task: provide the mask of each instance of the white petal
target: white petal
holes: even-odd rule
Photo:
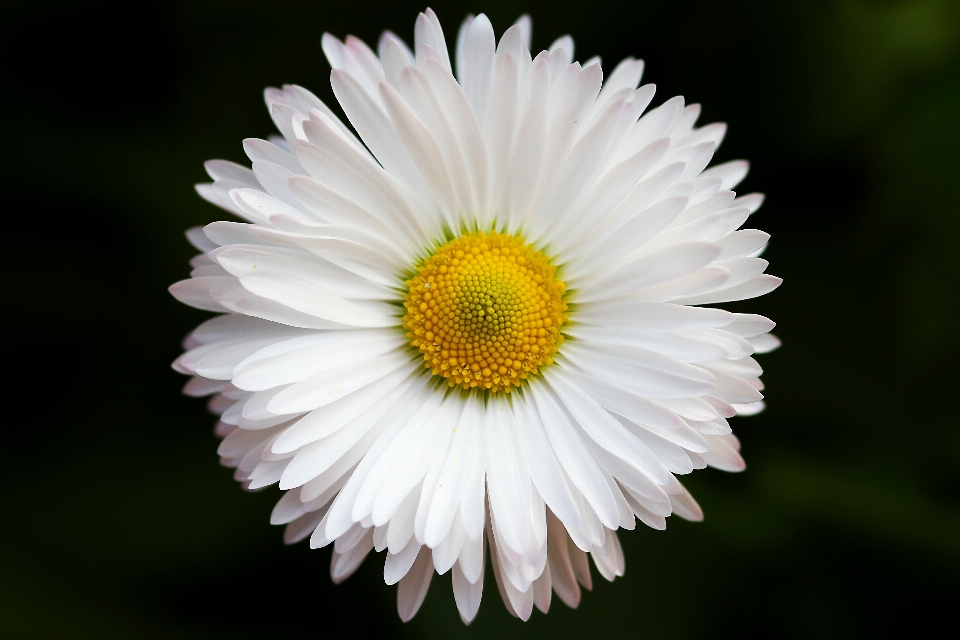
[[[704,216],[682,225],[675,221],[671,228],[659,234],[644,247],[645,251],[650,251],[683,243],[700,241],[707,242],[716,242],[724,237],[743,223],[749,214],[748,209],[740,207],[720,211]]]
[[[532,588],[534,592],[534,603],[539,610],[543,613],[548,613],[550,605],[552,592],[552,577],[548,565],[538,579],[534,581]]]
[[[634,492],[638,497],[646,502],[660,503],[667,504],[667,495],[657,482],[643,471],[622,458],[594,445],[592,449],[598,462],[604,467],[604,471],[626,489]],[[617,487],[615,486],[610,488],[612,494]]]
[[[627,462],[653,479],[660,484],[668,482],[668,473],[652,453],[594,400],[584,393],[562,375],[553,374],[550,384],[555,385],[560,382],[558,395],[579,425],[599,446]]]
[[[517,141],[512,150],[512,157],[510,163],[513,168],[507,195],[508,199],[505,208],[508,215],[507,228],[512,231],[519,229],[531,200],[540,175],[541,161],[546,138],[547,120],[546,116],[549,94],[549,69],[543,56],[538,56],[534,62],[524,84],[528,94],[520,122]]]
[[[285,168],[295,174],[302,174],[306,172],[292,153],[268,141],[254,138],[248,138],[243,141],[244,150],[248,157],[253,162],[271,162]]]
[[[249,186],[257,189],[261,188],[260,184],[254,174],[252,170],[236,163],[224,160],[210,160],[204,163],[204,167],[208,174],[214,181],[221,180],[229,180],[244,183]]]
[[[415,380],[408,371],[401,368],[391,374],[384,376],[336,401],[314,410],[285,431],[272,447],[275,453],[285,453],[290,452],[335,432],[361,415],[377,402],[391,394],[396,389],[400,389],[401,394],[408,390]]]
[[[324,121],[311,119],[304,125],[311,144],[294,143],[294,149],[300,161],[313,177],[372,214],[388,225],[405,233],[416,235],[424,229],[424,220],[419,214],[415,196],[395,178],[347,144]],[[290,179],[291,193],[297,181],[303,181],[299,176]],[[349,221],[343,220],[342,225],[350,227]],[[409,171],[409,157],[404,167]],[[328,219],[333,222],[337,217],[332,217],[328,214]],[[416,174],[417,185],[421,178]]]
[[[746,416],[756,415],[765,409],[765,404],[762,400],[757,402],[746,404],[738,404],[732,405],[737,412],[737,415]]]
[[[319,218],[338,225],[357,229],[383,239],[391,238],[401,242],[409,242],[412,237],[411,229],[405,220],[402,210],[376,189],[372,189],[370,184],[354,180],[350,186],[356,186],[356,191],[366,203],[362,205],[323,183],[312,178],[299,176],[290,179],[291,192],[303,206]]]
[[[569,550],[571,563],[574,574],[581,585],[588,590],[592,590],[592,580],[589,567],[589,563],[585,552],[575,547],[573,542],[570,538],[566,538]]]
[[[376,357],[403,345],[402,337],[388,332],[373,330],[326,332],[301,337],[274,344],[268,349],[261,350],[237,364],[233,372],[233,384],[239,388],[252,391],[258,391],[298,381],[329,369],[347,364],[352,360],[363,360]]]
[[[737,160],[714,166],[702,173],[702,177],[720,177],[722,180],[722,189],[733,190],[746,175],[749,169],[749,163],[743,160]]]
[[[433,548],[433,557],[435,569],[439,575],[443,575],[456,564],[461,550],[461,546],[464,539],[464,531],[461,519],[458,516],[453,519],[453,523],[449,531],[440,544]]]
[[[476,16],[473,14],[468,14],[461,24],[458,30],[455,47],[454,61],[456,74],[459,76],[462,72],[464,67],[464,50],[466,35],[470,27]]]
[[[497,584],[505,604],[509,612],[523,620],[527,620],[532,613],[533,603],[533,596],[532,589],[522,592],[515,587],[503,574],[505,568],[502,557],[499,552],[495,534],[491,532],[488,536],[490,543],[490,549],[492,566]]]
[[[442,157],[442,163],[446,168],[451,190],[457,211],[477,211],[477,202],[474,196],[469,170],[450,116],[455,115],[456,109],[442,102],[432,82],[428,80],[425,74],[416,68],[409,66],[402,71],[399,80],[399,89],[404,99],[428,131],[426,137],[432,136]],[[452,76],[440,64],[435,58],[428,58],[424,64],[424,72],[428,66],[434,68],[434,77],[441,76],[453,80]]]
[[[515,404],[520,422],[516,434],[517,442],[535,487],[552,512],[558,514],[560,519],[574,527],[578,526],[580,518],[579,510],[548,439],[540,414],[534,405],[532,397]]]
[[[412,430],[411,436],[404,446],[398,443],[394,445],[395,451],[391,457],[394,461],[386,475],[389,480],[382,485],[372,506],[373,522],[378,525],[382,524],[390,518],[401,501],[414,486],[424,477],[438,453],[446,449],[462,407],[461,403],[455,400],[447,400],[423,424]],[[426,479],[423,485],[426,491],[427,485]]]
[[[321,540],[338,536],[348,529],[354,523],[353,512],[361,493],[370,477],[372,471],[383,480],[382,475],[375,466],[383,453],[407,424],[409,419],[414,416],[424,402],[429,402],[436,396],[425,389],[426,378],[421,378],[419,384],[401,396],[401,401],[390,414],[390,419],[388,425],[369,449],[331,507],[330,515],[319,536]]]
[[[525,505],[530,487],[529,479],[523,476],[517,457],[513,434],[516,424],[509,406],[505,402],[495,401],[489,404],[483,418],[487,467],[487,486],[491,515],[503,537],[497,541],[499,547],[507,546],[518,555],[526,553],[534,542],[531,522]]]
[[[398,610],[401,620],[406,623],[417,613],[427,593],[433,573],[433,567],[430,549],[422,549],[411,569],[400,582],[397,594]]]
[[[669,133],[682,114],[684,105],[684,98],[680,95],[666,101],[658,107],[649,111],[637,121],[624,144],[624,150],[636,149]]]
[[[578,606],[581,594],[573,569],[570,558],[567,533],[560,522],[552,513],[548,513],[548,543],[549,547],[548,556],[552,585],[558,596],[568,606],[574,609]]]
[[[280,336],[274,336],[251,341],[243,340],[227,341],[209,344],[190,350],[178,359],[180,365],[197,374],[212,379],[229,380],[232,374],[232,370],[239,362],[260,349],[279,341]]]
[[[422,490],[422,482],[415,486],[401,502],[387,526],[387,545],[391,553],[398,553],[413,539],[416,513]]]
[[[201,397],[220,392],[225,387],[227,383],[223,381],[211,380],[198,376],[194,376],[188,382],[181,391],[186,395],[192,397]]]
[[[480,447],[482,431],[477,400],[472,398],[466,404],[455,427],[455,431],[443,469],[437,481],[425,525],[424,542],[432,548],[437,546],[446,535],[457,512],[457,508],[468,479],[473,457],[470,452]]]
[[[675,162],[667,165],[633,187],[624,199],[605,219],[586,231],[584,237],[579,239],[575,247],[577,257],[593,253],[597,247],[609,242],[618,243],[614,236],[626,237],[630,239],[628,246],[639,247],[658,233],[678,217],[684,208],[676,209],[680,199],[659,203],[655,206],[648,206],[660,193],[676,180],[685,168],[685,163]],[[620,249],[622,256],[625,249]]]
[[[763,335],[749,338],[749,342],[753,345],[756,353],[766,353],[775,349],[780,346],[781,342],[777,337],[772,334],[765,334]]]
[[[221,248],[216,256],[216,261],[229,272],[238,278],[245,289],[268,300],[282,304],[296,311],[347,325],[366,327],[388,327],[398,323],[395,319],[371,313],[318,285],[324,273],[311,263],[264,251],[241,248]]]
[[[631,363],[603,354],[592,358],[587,355],[588,351],[572,342],[565,349],[565,356],[574,364],[588,373],[616,385],[625,387],[643,396],[652,398],[663,397],[684,397],[702,395],[712,391],[715,379],[707,372],[693,368],[698,374],[690,375],[683,371],[665,371],[661,368],[648,367]],[[681,364],[677,359],[672,361]],[[666,360],[673,360],[667,356]]]
[[[674,302],[681,304],[712,304],[722,302],[729,302],[749,299],[763,295],[776,289],[782,283],[782,279],[768,274],[759,275],[745,283],[726,289],[721,288],[709,293],[675,298]]]
[[[762,394],[752,385],[746,381],[738,377],[715,370],[713,373],[716,379],[716,383],[713,394],[725,401],[734,404],[745,404],[759,401],[763,398]]]
[[[476,616],[482,596],[483,586],[482,566],[481,564],[480,578],[471,582],[467,579],[458,563],[452,568],[452,583],[456,605],[463,620],[467,623],[471,622]]]
[[[456,431],[464,407],[463,402],[454,402],[449,406],[442,409],[446,412],[442,418],[440,424],[446,427],[446,431],[442,431],[436,441],[423,482],[423,489],[418,503],[415,521],[415,535],[418,540],[424,541],[426,524],[441,475],[450,452],[452,438]],[[446,562],[447,557],[436,558],[438,549],[435,549],[435,562]],[[455,534],[451,531],[447,537]],[[458,547],[454,555],[460,551]]]
[[[415,50],[419,52],[421,45],[425,45],[429,46],[439,54],[439,59],[447,71],[451,72],[451,66],[446,44],[440,23],[436,15],[433,10],[428,8],[424,13],[419,14],[415,26]]]
[[[238,284],[232,276],[206,277],[192,278],[180,281],[170,286],[168,290],[177,300],[194,308],[221,313],[229,310],[218,301],[219,296],[214,297],[214,292],[232,289]]]
[[[416,189],[423,183],[412,165],[410,158],[397,137],[384,110],[360,85],[350,74],[335,69],[331,74],[331,83],[334,93],[348,118],[364,143],[385,169],[408,185]]]
[[[530,50],[531,46],[532,28],[532,20],[528,14],[524,14],[519,17],[515,23],[520,28],[521,36],[521,40],[524,48]]]
[[[680,494],[674,494],[670,496],[672,506],[675,514],[685,519],[698,522],[703,520],[703,513],[700,507],[689,493],[685,490]]]
[[[284,531],[284,543],[290,545],[301,541],[311,534],[317,527],[326,514],[326,508],[321,508],[320,510],[306,513],[302,516],[287,525]]]
[[[718,259],[727,259],[750,255],[764,247],[769,239],[770,235],[761,231],[749,229],[743,229],[735,232],[716,242],[723,249]]]
[[[433,62],[428,62],[425,72],[436,90],[437,95],[449,117],[468,167],[478,212],[486,210],[489,196],[489,168],[479,120],[462,88],[449,73],[442,71],[439,65]]]
[[[458,558],[458,565],[463,573],[464,578],[470,582],[476,582],[482,579],[485,562],[484,557],[485,543],[486,537],[481,533],[477,538],[471,538],[465,535],[461,545],[460,555]]]
[[[410,444],[416,442],[421,448],[413,454],[423,454],[426,444],[420,432],[426,428],[431,435],[437,432],[437,427],[432,421],[433,415],[437,413],[443,400],[442,395],[434,392],[427,392],[422,394],[414,413],[410,416],[405,412],[399,413],[397,419],[404,421],[389,442],[371,452],[372,459],[370,472],[365,478],[361,478],[362,486],[351,508],[351,518],[356,522],[371,514],[375,504],[379,500],[383,514],[388,518],[391,512],[397,508],[398,500],[407,496],[413,485],[409,485],[405,491],[401,493],[395,477],[390,474],[399,460],[409,461],[410,465],[402,465],[396,470],[403,473],[406,485],[412,478],[415,485],[426,471],[430,459],[421,459],[416,455],[411,455]],[[385,486],[387,492],[381,500],[381,492]],[[385,436],[394,430],[388,430]]]
[[[562,78],[552,86],[548,114],[549,121],[548,134],[540,180],[538,184],[538,197],[553,183],[557,171],[563,160],[573,147],[579,124],[600,90],[602,79],[602,73],[598,65],[580,70],[578,65],[574,64],[569,67]]]
[[[624,555],[615,531],[607,530],[606,531],[606,541],[603,555],[597,552],[590,553],[598,570],[608,581],[613,581],[616,577],[624,575]]]
[[[371,95],[375,95],[376,86],[383,78],[382,66],[376,57],[363,42],[349,35],[344,43],[328,33],[324,33],[321,42],[323,50],[332,68],[345,71],[357,79]]]
[[[632,188],[652,166],[658,162],[669,147],[669,139],[663,138],[648,145],[606,172],[591,193],[585,200],[580,212],[572,218],[568,227],[562,230],[558,227],[545,235],[545,241],[550,242],[558,235],[562,236],[555,243],[558,253],[575,244],[580,237],[590,231],[599,222],[607,218],[614,209],[627,198]]]
[[[736,206],[741,206],[746,207],[750,210],[751,214],[761,207],[765,197],[763,193],[752,193],[736,198],[735,203]]]
[[[710,451],[704,457],[710,466],[726,471],[737,472],[742,471],[746,465],[733,443],[735,440],[731,441],[732,435],[726,436],[707,436],[710,446]]]
[[[395,88],[382,82],[379,88],[380,95],[393,128],[400,142],[406,150],[427,187],[428,192],[443,214],[448,228],[454,229],[458,227],[453,216],[457,207],[453,195],[453,186],[439,146],[427,127],[413,112]]]
[[[273,88],[269,88],[264,91],[264,97],[271,118],[287,143],[292,142],[297,139],[294,122],[297,117],[303,117],[303,113],[291,104],[291,96],[287,95],[285,91]]]
[[[461,499],[460,508],[461,517],[464,523],[465,535],[472,540],[477,540],[482,537],[486,518],[485,507],[485,475],[486,461],[484,448],[479,446],[472,453],[472,464],[469,470]]]
[[[636,89],[639,84],[644,68],[644,61],[628,57],[623,60],[617,65],[604,82],[601,92],[598,96],[597,101],[599,104],[605,98],[620,90],[625,88],[632,89]]]
[[[342,554],[336,552],[332,555],[331,562],[331,576],[334,583],[338,584],[350,576],[357,569],[373,547],[373,528],[365,530],[364,536],[361,541]]]
[[[542,229],[549,224],[567,225],[568,212],[576,211],[576,207],[592,189],[605,166],[611,150],[611,139],[616,132],[619,119],[624,115],[624,102],[618,102],[606,111],[595,125],[581,136],[567,154],[548,187],[536,211],[530,219],[531,239],[537,239],[543,233]]]
[[[616,506],[602,475],[586,449],[582,440],[576,431],[569,417],[544,385],[531,384],[530,388],[543,421],[548,436],[560,463],[574,484],[588,501],[591,506],[603,520],[613,526],[618,519]]]
[[[609,272],[596,281],[586,285],[578,298],[586,302],[623,296],[635,291],[656,287],[682,278],[713,262],[720,252],[720,247],[712,243],[700,242],[691,242],[664,248],[644,256],[620,269]]]
[[[204,227],[204,234],[213,242],[222,247],[235,244],[246,244],[267,247],[288,247],[294,244],[291,240],[265,226],[227,221],[216,221]],[[268,224],[269,220],[257,213],[264,225]]]
[[[493,29],[489,19],[483,14],[479,14],[470,24],[464,36],[463,51],[463,64],[458,64],[458,79],[482,128],[485,121],[485,116],[493,73],[496,41]]]
[[[678,416],[643,397],[608,381],[574,371],[567,373],[577,386],[583,389],[608,410],[619,414],[639,424],[657,427],[668,430],[679,429],[685,424]]]
[[[384,581],[386,585],[391,585],[395,584],[405,577],[413,565],[424,546],[411,538],[407,545],[397,553],[388,553],[384,565]]]
[[[288,186],[288,179],[297,174],[279,164],[263,160],[259,160],[252,163],[253,170],[264,190],[271,196],[292,207],[292,214],[296,217],[302,217],[303,214],[296,210],[297,201],[290,193]],[[254,193],[258,193],[256,189],[251,189]]]
[[[702,365],[709,370],[723,372],[747,380],[758,378],[762,375],[763,371],[759,364],[751,356],[734,360],[723,360]]]
[[[712,328],[727,327],[737,316],[726,311],[718,309],[703,308],[656,302],[641,302],[630,300],[616,300],[585,305],[577,311],[577,323],[600,326],[619,325],[647,330],[679,330],[697,328]]]
[[[300,448],[287,466],[281,479],[281,488],[285,489],[300,486],[325,472],[336,464],[341,471],[354,466],[367,451],[364,447],[359,446],[359,442],[365,442],[368,447],[387,424],[383,419],[387,413],[397,402],[406,387],[400,386],[382,397],[381,401],[368,407],[361,415],[330,435]],[[310,496],[317,491],[315,487],[310,489]]]
[[[309,511],[330,503],[350,478],[353,471],[357,465],[357,459],[361,458],[365,447],[369,447],[370,443],[365,437],[350,451],[335,462],[322,473],[308,482],[300,488],[300,498],[304,503],[304,508]],[[376,435],[377,430],[372,430],[369,434]],[[283,483],[283,476],[280,481]]]
[[[268,408],[272,412],[278,415],[313,410],[331,403],[409,364],[409,354],[404,351],[395,351],[360,363],[352,363],[305,379],[285,389],[272,400]]]
[[[691,180],[699,176],[703,170],[711,160],[716,150],[717,143],[712,141],[708,141],[692,146],[692,156],[687,160],[687,167],[680,180]],[[722,179],[719,187],[723,189]],[[712,176],[701,176],[704,178],[708,178]],[[710,183],[705,181],[706,185]]]
[[[217,247],[217,245],[208,239],[203,232],[202,227],[191,227],[185,234],[189,242],[197,249],[205,253],[211,251]],[[198,187],[202,186],[206,187],[207,185],[197,185]]]
[[[735,193],[727,190],[719,190],[720,178],[701,179],[701,178],[685,184],[700,184],[700,180],[704,180],[704,185],[709,184],[716,185],[718,190],[708,196],[704,193],[705,198],[699,201],[695,201],[682,212],[673,223],[672,226],[679,226],[725,209],[736,208],[745,208],[749,213],[749,208],[735,203]]]
[[[493,210],[503,207],[509,173],[511,151],[519,108],[519,95],[518,91],[519,71],[517,62],[511,54],[498,52],[492,76],[489,99],[483,124],[483,136],[488,152],[491,197],[490,203]],[[491,212],[482,212],[479,222],[481,228],[492,223]]]
[[[568,65],[573,62],[573,58],[575,50],[574,45],[574,41],[570,35],[564,35],[554,41],[548,49],[551,53],[555,51],[562,50],[565,55],[564,63]]]
[[[388,43],[393,43],[400,47],[401,51],[406,55],[408,64],[414,64],[414,54],[405,41],[390,30],[386,30],[382,33],[378,43],[378,54],[383,60],[385,50]]]
[[[708,266],[694,272],[689,275],[656,287],[652,287],[633,296],[638,300],[645,301],[680,302],[686,296],[720,288],[730,277],[730,273],[726,268],[715,266]]]

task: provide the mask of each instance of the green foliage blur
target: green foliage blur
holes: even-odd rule
[[[217,461],[212,415],[178,392],[185,380],[169,368],[183,336],[207,315],[175,303],[165,287],[189,274],[185,229],[223,216],[193,193],[208,157],[245,162],[240,141],[273,133],[262,99],[262,87],[298,82],[334,105],[319,36],[354,34],[372,44],[385,27],[412,41],[413,22],[423,2],[221,1],[163,2],[5,2],[2,23],[3,228],[4,352],[9,390],[4,412],[0,557],[0,636],[7,638],[523,638],[878,637],[904,626],[919,636],[953,621],[960,590],[960,443],[957,304],[960,282],[960,3],[954,0],[612,1],[435,2],[449,42],[467,12],[486,12],[499,33],[525,11],[533,15],[536,50],[569,31],[581,60],[601,54],[606,69],[628,54],[647,60],[644,82],[658,83],[655,105],[676,94],[704,105],[700,123],[725,120],[731,127],[716,160],[749,158],[753,167],[740,192],[765,191],[768,201],[749,223],[772,233],[769,272],[784,278],[783,287],[765,298],[731,306],[773,317],[784,347],[759,359],[765,370],[767,412],[733,421],[749,467],[740,475],[705,469],[684,479],[707,513],[703,524],[671,518],[666,531],[621,532],[628,571],[612,585],[599,578],[574,612],[554,598],[551,612],[522,623],[508,616],[489,578],[478,619],[465,629],[457,616],[448,575],[435,578],[424,607],[411,623],[401,624],[395,612],[395,587],[384,587],[377,553],[342,586],[329,583],[329,551],[286,546],[267,519],[279,490],[244,493]]]

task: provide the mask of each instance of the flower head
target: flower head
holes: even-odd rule
[[[707,465],[735,472],[744,467],[727,419],[762,410],[760,368],[751,355],[777,347],[769,319],[703,306],[760,296],[779,285],[759,256],[769,235],[741,227],[763,201],[758,193],[738,197],[732,190],[748,171],[743,161],[707,167],[726,130],[721,123],[694,128],[700,108],[675,97],[648,111],[655,87],[639,84],[644,63],[627,58],[603,81],[600,62],[575,63],[569,35],[534,57],[529,53],[530,21],[524,17],[497,40],[486,16],[466,19],[457,38],[454,70],[437,16],[428,9],[415,23],[415,52],[389,31],[381,37],[378,55],[358,39],[323,36],[333,89],[350,127],[315,96],[298,85],[266,90],[266,101],[282,138],[243,141],[252,169],[220,160],[206,163],[214,183],[198,185],[200,195],[242,219],[187,232],[199,251],[191,277],[170,287],[173,295],[188,305],[220,313],[192,332],[174,368],[193,375],[184,392],[212,396],[222,459],[250,490],[277,483],[285,491],[270,520],[285,525],[287,543],[309,537],[313,548],[334,544],[331,572],[335,582],[348,577],[372,550],[385,551],[384,581],[398,584],[398,607],[404,621],[416,614],[434,573],[452,571],[454,596],[465,623],[477,614],[488,560],[507,609],[522,618],[549,607],[552,592],[573,607],[591,583],[587,552],[605,579],[624,573],[624,559],[615,531],[642,523],[660,529],[671,514],[698,521],[702,511],[676,477]]]

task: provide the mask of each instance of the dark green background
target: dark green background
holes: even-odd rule
[[[555,599],[552,612],[523,623],[508,617],[490,580],[477,622],[464,630],[456,614],[448,576],[438,578],[415,621],[403,626],[395,613],[395,588],[381,584],[382,557],[371,556],[357,575],[335,588],[328,578],[329,552],[282,545],[281,529],[267,524],[277,489],[246,495],[217,462],[213,423],[200,402],[179,396],[183,379],[169,368],[183,335],[206,315],[174,303],[165,287],[188,274],[184,229],[222,216],[192,192],[206,158],[243,160],[240,139],[273,133],[260,93],[264,86],[296,81],[332,103],[320,33],[356,34],[372,44],[385,26],[409,39],[420,3],[269,2],[5,2],[2,8],[2,178],[5,401],[3,410],[0,635],[7,638],[207,638],[514,637],[717,638],[750,635],[792,638],[878,636],[902,624],[918,634],[954,620],[960,585],[960,425],[957,318],[960,173],[960,1],[548,2],[433,3],[451,39],[466,12],[486,11],[499,34],[522,12],[532,13],[537,50],[570,31],[581,60],[600,53],[607,67],[631,53],[647,59],[645,81],[658,83],[656,104],[675,94],[705,105],[701,122],[727,121],[731,128],[717,160],[749,157],[754,168],[740,190],[766,192],[768,201],[751,223],[772,233],[769,271],[786,279],[782,288],[764,299],[736,305],[778,320],[784,348],[763,358],[769,408],[762,416],[735,421],[749,469],[739,476],[706,469],[686,479],[707,514],[700,525],[670,519],[667,531],[622,532],[628,572],[612,586],[601,579],[574,612]]]

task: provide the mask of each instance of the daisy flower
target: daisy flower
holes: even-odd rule
[[[213,182],[196,186],[201,197],[239,217],[187,232],[199,251],[190,278],[171,286],[172,295],[190,306],[219,313],[190,334],[175,369],[192,376],[184,393],[211,397],[222,458],[248,490],[276,484],[285,492],[271,515],[289,544],[309,537],[312,548],[333,545],[331,576],[336,583],[351,575],[371,551],[385,552],[384,580],[398,586],[399,616],[408,621],[422,604],[433,574],[451,571],[454,597],[464,623],[476,617],[488,568],[509,612],[525,620],[535,606],[546,613],[553,593],[573,608],[592,579],[587,554],[608,581],[625,572],[617,531],[641,523],[662,530],[669,515],[700,521],[701,509],[676,477],[706,466],[737,472],[745,467],[727,419],[762,410],[760,367],[752,356],[777,347],[770,319],[707,306],[765,295],[780,283],[760,257],[769,235],[741,228],[764,200],[760,194],[737,196],[732,190],[748,171],[742,160],[707,167],[726,130],[722,123],[695,127],[700,108],[676,96],[649,110],[655,87],[639,86],[644,62],[628,57],[604,79],[599,60],[575,63],[573,39],[566,35],[533,57],[529,50],[531,23],[524,16],[498,39],[484,14],[466,19],[451,52],[436,15],[429,9],[416,20],[414,49],[387,31],[374,51],[357,38],[322,37],[334,93],[348,124],[304,87],[266,90],[266,104],[282,137],[242,142],[252,168],[214,159],[205,165]]]

